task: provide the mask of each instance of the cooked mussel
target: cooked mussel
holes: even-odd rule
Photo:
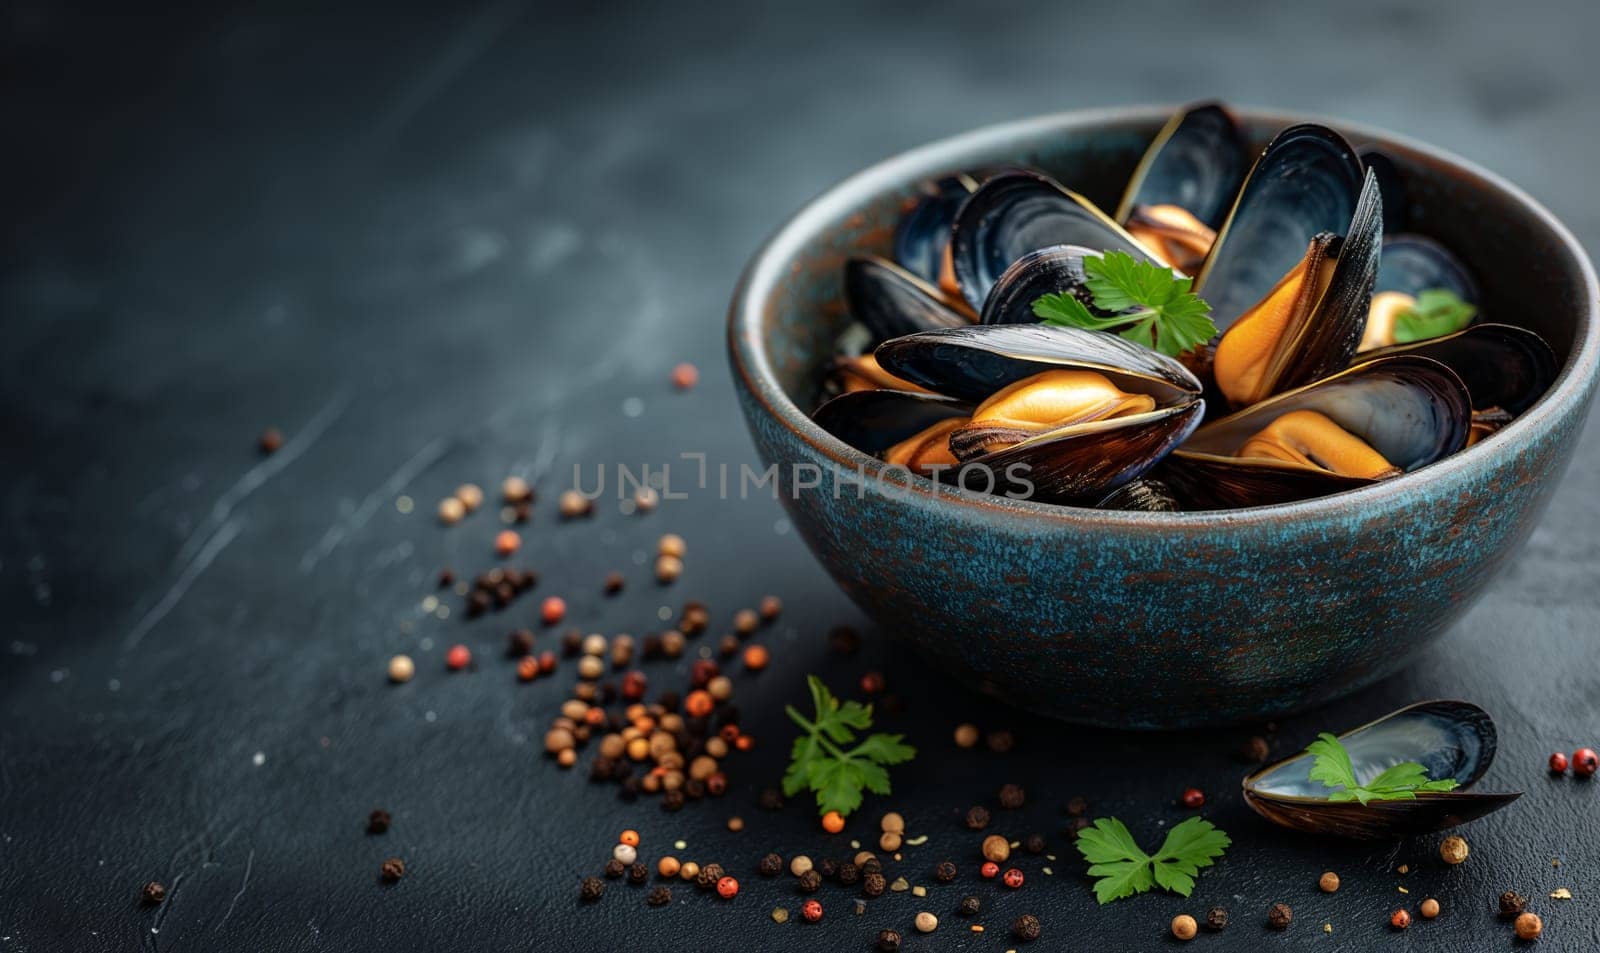
[[[1460,379],[1447,366],[1423,356],[1395,355],[1362,364],[1314,383],[1273,397],[1200,428],[1169,459],[1164,470],[1184,500],[1198,506],[1235,507],[1282,503],[1365,486],[1428,465],[1464,447],[1471,420],[1470,397]]]
[[[978,184],[971,175],[961,174],[942,178],[925,184],[918,199],[897,225],[893,239],[893,256],[899,265],[927,283],[953,290],[953,276],[949,274],[949,245],[951,228],[960,207]]]
[[[1152,512],[1176,512],[1183,509],[1174,491],[1164,480],[1147,476],[1131,481],[1103,498],[1096,504],[1096,508],[1116,510]]]
[[[873,354],[867,353],[836,358],[829,374],[830,395],[882,389],[916,392],[925,392],[921,387],[896,377],[883,369]]]
[[[1479,299],[1478,287],[1467,269],[1454,254],[1432,238],[1413,233],[1401,233],[1386,237],[1383,244],[1380,266],[1375,287],[1376,292],[1398,292],[1415,297],[1424,290],[1435,289],[1447,290],[1465,302],[1476,304]]]
[[[1459,787],[1450,791],[1420,791],[1405,799],[1359,801],[1331,799],[1336,790],[1310,777],[1315,757],[1307,751],[1261,769],[1243,779],[1245,801],[1260,815],[1277,824],[1309,833],[1368,839],[1405,836],[1438,831],[1477,819],[1516,800],[1521,792],[1481,793],[1466,791],[1488,770],[1496,751],[1496,731],[1491,717],[1482,709],[1468,702],[1439,700],[1411,705],[1338,736],[1350,758],[1356,781],[1364,784],[1403,761],[1421,764],[1430,780],[1454,779]]]
[[[1474,411],[1498,407],[1514,414],[1521,414],[1540,397],[1554,381],[1557,371],[1556,359],[1548,344],[1535,332],[1520,327],[1495,323],[1474,324],[1456,333],[1405,344],[1398,344],[1362,353],[1361,360],[1368,360],[1403,354],[1419,355],[1439,361],[1453,370],[1467,387]]]
[[[1409,222],[1409,193],[1402,174],[1392,159],[1387,154],[1366,147],[1358,153],[1363,166],[1375,175],[1383,198],[1385,233],[1398,234]]]
[[[1274,287],[1300,260],[1313,237],[1321,233],[1342,233],[1350,223],[1363,196],[1364,172],[1360,158],[1343,136],[1321,125],[1302,124],[1283,129],[1268,145],[1250,171],[1196,279],[1195,288],[1211,305],[1218,328],[1224,331]]]
[[[951,422],[964,422],[973,410],[972,404],[938,395],[881,389],[847,393],[824,403],[813,415],[814,421],[829,433],[867,454],[882,457],[892,449],[933,427]]]
[[[1245,175],[1249,160],[1244,138],[1231,114],[1217,103],[1205,103],[1187,107],[1175,114],[1153,140],[1130,179],[1115,216],[1131,234],[1174,267],[1191,274],[1204,259]]]
[[[1262,297],[1233,322],[1216,344],[1211,371],[1218,387],[1233,407],[1244,407],[1277,393],[1321,378],[1348,365],[1359,344],[1367,322],[1373,282],[1379,266],[1382,210],[1376,181],[1369,172],[1344,237],[1322,232],[1311,239],[1303,258]]]
[[[1025,254],[1053,245],[1080,245],[1098,252],[1123,251],[1145,260],[1160,262],[1160,258],[1089,201],[1039,172],[1015,170],[995,175],[983,183],[964,203],[953,225],[951,241],[952,264],[960,291],[976,313],[1001,274]]]
[[[951,305],[957,301],[964,308],[964,301],[948,299],[936,288],[904,269],[881,258],[863,257],[847,260],[845,268],[846,299],[852,316],[867,327],[877,341],[935,328],[964,326],[970,322]]]
[[[1094,312],[1092,297],[1085,285],[1087,277],[1083,262],[1086,256],[1100,255],[1099,251],[1079,245],[1055,245],[1032,251],[1017,260],[1000,275],[984,301],[979,318],[979,324],[1034,324],[1039,320],[1033,311],[1033,303],[1043,295],[1058,293],[1072,294]]]

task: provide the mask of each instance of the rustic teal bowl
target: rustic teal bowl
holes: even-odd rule
[[[808,419],[836,337],[849,321],[842,304],[842,264],[852,253],[886,253],[894,224],[917,182],[951,171],[1017,163],[1040,167],[1108,209],[1170,108],[1142,108],[1063,114],[987,128],[913,150],[859,173],[816,198],[778,231],[748,265],[731,305],[729,336],[734,379],[761,458],[777,467],[780,495],[802,537],[840,585],[877,622],[956,675],[1018,706],[1067,720],[1119,727],[1167,728],[1238,722],[1305,708],[1351,692],[1404,667],[1468,608],[1534,528],[1572,455],[1595,387],[1600,341],[1596,277],[1576,239],[1552,215],[1511,184],[1443,152],[1379,131],[1332,122],[1356,143],[1383,148],[1408,177],[1414,227],[1444,241],[1477,271],[1488,313],[1532,327],[1550,341],[1563,369],[1544,399],[1491,439],[1426,469],[1372,487],[1293,504],[1223,512],[1148,514],[1067,508],[959,491],[889,469],[824,432]],[[1248,131],[1261,143],[1293,117],[1243,112]]]

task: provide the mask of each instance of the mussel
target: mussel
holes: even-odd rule
[[[1131,481],[1096,502],[1096,508],[1129,511],[1152,512],[1177,512],[1183,508],[1174,491],[1164,480],[1147,476]]]
[[[1030,252],[1017,260],[999,276],[983,303],[979,318],[979,324],[1034,324],[1039,320],[1032,310],[1033,303],[1043,295],[1057,293],[1072,293],[1093,311],[1092,297],[1084,284],[1087,277],[1083,262],[1086,256],[1100,255],[1100,251],[1079,245],[1053,245]]]
[[[1121,250],[1141,259],[1158,262],[1162,260],[1088,200],[1039,172],[1015,170],[995,175],[983,183],[963,205],[953,225],[951,241],[952,264],[960,291],[975,312],[979,312],[999,276],[1026,254],[1051,245],[1080,245],[1099,253]]]
[[[1274,396],[1237,413],[1202,426],[1169,458],[1163,471],[1185,500],[1199,506],[1226,508],[1284,503],[1364,486],[1419,468],[1460,450],[1467,442],[1471,418],[1470,397],[1458,376],[1440,362],[1414,355],[1395,355],[1364,363],[1312,384]]]
[[[1204,259],[1248,169],[1249,159],[1244,136],[1230,113],[1218,103],[1202,103],[1183,108],[1172,117],[1150,144],[1126,187],[1115,217],[1130,233],[1180,270],[1190,272]]]
[[[1449,250],[1433,239],[1415,233],[1401,233],[1387,236],[1383,243],[1380,266],[1375,287],[1376,292],[1397,292],[1413,296],[1430,289],[1448,290],[1467,303],[1478,303],[1479,293],[1475,282],[1466,268]]]
[[[1186,438],[1204,415],[1199,382],[1177,362],[1111,335],[1069,328],[1006,325],[925,332],[884,342],[874,354],[887,372],[935,392],[938,396],[886,391],[846,394],[827,403],[815,415],[818,424],[861,450],[924,475],[982,489],[1061,502],[1093,502],[1143,474]]]
[[[937,288],[899,266],[880,258],[866,257],[847,260],[845,268],[846,299],[852,316],[866,326],[877,341],[941,327],[959,327],[970,323]]]
[[[953,290],[953,276],[949,272],[949,247],[951,228],[960,207],[977,187],[977,180],[965,173],[942,178],[925,184],[921,195],[897,225],[892,242],[894,260],[907,271],[930,284]]]
[[[1338,736],[1349,756],[1357,783],[1367,783],[1387,769],[1406,761],[1421,764],[1430,780],[1454,779],[1459,787],[1450,791],[1418,792],[1406,799],[1359,801],[1330,799],[1335,790],[1310,776],[1314,755],[1304,752],[1254,772],[1243,780],[1244,800],[1258,814],[1279,825],[1310,833],[1372,839],[1429,833],[1466,823],[1507,805],[1521,796],[1520,792],[1480,793],[1466,791],[1486,773],[1496,753],[1496,731],[1491,718],[1481,707],[1462,701],[1439,700],[1416,703]]]

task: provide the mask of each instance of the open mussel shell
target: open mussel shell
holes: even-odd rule
[[[812,419],[827,432],[865,453],[878,456],[897,444],[944,420],[971,416],[973,404],[946,397],[892,390],[869,390],[843,394],[828,401],[815,411]]]
[[[1144,413],[1070,426],[1035,436],[1006,448],[964,461],[963,485],[976,489],[974,473],[983,473],[990,489],[1026,481],[1032,490],[1022,490],[1025,497],[1052,502],[1091,505],[1108,493],[1143,475],[1191,435],[1204,416],[1204,402],[1195,397],[1187,402],[1157,409]]]
[[[1375,291],[1393,291],[1415,296],[1425,290],[1436,289],[1448,290],[1467,303],[1477,303],[1479,299],[1477,285],[1464,265],[1445,247],[1432,239],[1412,233],[1390,235],[1384,240]]]
[[[1182,208],[1214,230],[1223,223],[1250,162],[1245,140],[1234,117],[1218,103],[1202,103],[1186,107],[1175,114],[1153,140],[1130,179],[1114,218],[1125,223],[1136,206],[1174,205]]]
[[[983,304],[979,319],[979,324],[1035,324],[1040,320],[1031,309],[1034,301],[1046,294],[1064,293],[1075,296],[1094,312],[1091,297],[1084,283],[1087,278],[1083,262],[1086,256],[1100,255],[1100,251],[1077,245],[1055,245],[1029,252],[1006,269],[993,286]]]
[[[1319,382],[1277,395],[1203,427],[1169,457],[1165,472],[1184,500],[1202,506],[1229,508],[1283,503],[1371,485],[1375,480],[1277,460],[1234,456],[1244,444],[1278,418],[1295,410],[1318,411],[1407,473],[1459,451],[1466,443],[1471,420],[1470,397],[1459,376],[1438,361],[1413,355],[1396,355],[1360,364]]]
[[[1139,259],[1160,262],[1158,258],[1088,200],[1072,192],[1042,173],[1014,169],[989,178],[967,199],[954,222],[951,241],[952,263],[961,292],[975,312],[979,311],[999,276],[1016,261],[1030,252],[1053,245],[1081,245],[1097,252],[1124,251]]]
[[[1096,502],[1096,508],[1103,509],[1145,512],[1178,512],[1182,508],[1175,492],[1167,483],[1158,478],[1146,476],[1131,481]]]
[[[1419,762],[1433,781],[1454,778],[1460,786],[1451,792],[1418,792],[1413,799],[1360,802],[1329,800],[1330,788],[1308,776],[1315,758],[1305,752],[1263,768],[1243,779],[1243,794],[1250,807],[1271,822],[1300,831],[1361,839],[1373,839],[1424,834],[1456,826],[1483,816],[1516,800],[1521,793],[1476,793],[1467,791],[1487,770],[1496,752],[1495,724],[1483,709],[1466,702],[1442,700],[1417,703],[1339,736],[1349,754],[1357,782],[1365,782],[1401,762]]]
[[[892,247],[895,261],[908,271],[930,284],[937,284],[950,238],[951,227],[962,204],[978,185],[970,175],[961,174],[942,178],[925,184],[915,205],[903,216],[894,233]]]
[[[965,326],[971,322],[946,304],[937,288],[896,265],[881,258],[866,257],[847,260],[844,277],[847,302],[852,316],[866,326],[878,341],[927,330]]]
[[[1398,233],[1406,226],[1409,216],[1409,195],[1402,175],[1395,163],[1384,153],[1371,149],[1363,149],[1360,153],[1360,158],[1365,168],[1373,173],[1377,180],[1382,194],[1384,213],[1384,228],[1387,233]]]
[[[1473,410],[1499,408],[1514,414],[1521,414],[1548,390],[1557,373],[1556,358],[1548,345],[1536,332],[1516,326],[1487,323],[1474,325],[1456,333],[1416,342],[1375,349],[1362,354],[1363,359],[1374,359],[1403,354],[1419,355],[1436,360],[1451,368],[1467,386]]]
[[[1284,129],[1268,145],[1251,170],[1196,279],[1194,288],[1212,305],[1214,321],[1222,331],[1259,300],[1300,260],[1313,237],[1323,232],[1342,233],[1353,216],[1362,192],[1364,170],[1360,158],[1343,136],[1321,125],[1301,124]]]

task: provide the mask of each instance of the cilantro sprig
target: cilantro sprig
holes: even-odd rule
[[[1057,293],[1044,295],[1033,301],[1032,312],[1048,324],[1097,330],[1115,330],[1121,337],[1174,357],[1205,344],[1217,334],[1208,303],[1190,291],[1192,279],[1175,275],[1170,269],[1148,261],[1142,261],[1125,252],[1114,251],[1098,256],[1087,256],[1082,260],[1086,276],[1084,286],[1090,293],[1095,308],[1110,315],[1098,316],[1071,294]]]
[[[1200,817],[1191,817],[1172,828],[1154,856],[1144,852],[1123,823],[1115,818],[1100,818],[1080,832],[1076,843],[1079,851],[1090,864],[1087,873],[1097,879],[1093,887],[1098,901],[1102,905],[1157,887],[1188,897],[1192,893],[1199,870],[1212,865],[1231,844],[1230,836]]]
[[[1308,777],[1334,790],[1328,796],[1330,801],[1358,801],[1363,805],[1375,800],[1394,800],[1415,799],[1416,792],[1440,792],[1454,790],[1459,783],[1453,778],[1430,780],[1423,765],[1415,762],[1404,762],[1392,766],[1364,784],[1358,782],[1349,753],[1339,739],[1324,731],[1305,750],[1315,757]]]
[[[793,743],[790,765],[781,782],[787,797],[808,789],[815,793],[819,814],[835,811],[847,816],[862,804],[863,789],[885,796],[891,791],[887,767],[909,761],[917,754],[914,748],[903,743],[901,734],[874,733],[857,743],[855,733],[872,727],[872,707],[853,701],[840,702],[815,675],[807,677],[816,717],[808,719],[792,706],[784,708],[790,718],[805,731]]]
[[[1476,307],[1460,298],[1448,289],[1437,288],[1419,291],[1413,306],[1395,317],[1393,336],[1396,343],[1410,343],[1453,333],[1466,327],[1478,313]]]

